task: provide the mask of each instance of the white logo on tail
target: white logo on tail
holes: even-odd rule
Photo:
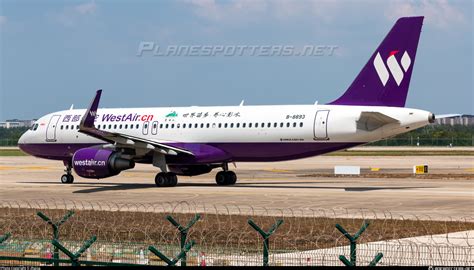
[[[373,63],[376,71],[384,87],[389,79],[389,69],[398,86],[400,85],[402,81],[404,76],[404,72],[406,73],[411,64],[411,59],[406,50],[401,59],[401,67],[395,58],[395,54],[399,51],[391,51],[386,63],[388,67],[388,70],[379,52],[377,54]]]

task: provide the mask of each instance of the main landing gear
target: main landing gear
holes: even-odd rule
[[[62,175],[61,178],[61,182],[64,184],[70,184],[74,182],[74,178],[72,174],[71,173],[71,166],[68,164],[66,164],[66,171],[65,169],[66,174]]]
[[[176,186],[178,182],[177,176],[175,173],[167,172],[169,173],[161,172],[155,176],[155,180],[156,186],[161,187],[172,187]]]
[[[237,180],[237,176],[236,175],[233,171],[229,171],[228,168],[228,164],[224,162],[223,167],[224,171],[221,171],[216,174],[216,182],[217,184],[222,186],[225,185],[233,185],[235,184]]]

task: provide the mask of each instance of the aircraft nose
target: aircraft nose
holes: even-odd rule
[[[26,138],[28,131],[24,133],[20,136],[20,137],[18,141],[18,145],[24,144],[26,142]]]
[[[28,154],[30,154],[29,153],[26,146],[27,146],[29,134],[28,135],[29,130],[20,136],[20,137],[18,141],[18,147],[24,152]]]

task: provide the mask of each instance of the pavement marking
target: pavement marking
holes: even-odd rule
[[[288,173],[293,172],[289,170],[277,169],[266,169],[263,171],[276,172],[284,173]]]
[[[25,167],[20,167],[20,169],[31,170],[29,169],[34,170],[48,170],[56,167],[46,166],[27,166]]]
[[[0,170],[49,170],[54,168],[55,169],[57,167],[49,166],[0,166]]]

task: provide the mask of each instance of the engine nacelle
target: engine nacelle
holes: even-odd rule
[[[96,179],[110,177],[119,174],[121,171],[134,168],[135,164],[133,160],[122,158],[119,152],[117,152],[105,149],[88,148],[84,148],[75,152],[72,159],[72,165],[76,173],[80,176],[86,178],[94,178]]]

